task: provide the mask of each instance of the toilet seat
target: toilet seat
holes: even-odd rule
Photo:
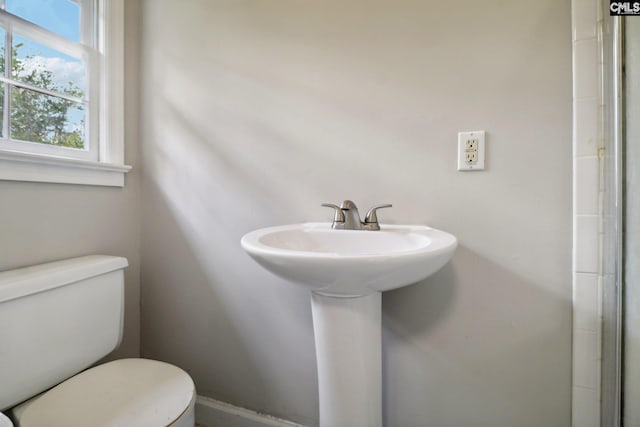
[[[193,382],[189,375],[181,369],[167,363],[145,359],[123,359],[110,362],[87,370],[67,380],[50,390],[14,408],[13,415],[21,427],[85,427],[89,425],[97,427],[156,427],[172,425],[194,405],[196,393]]]
[[[4,415],[5,414],[0,413],[0,427],[14,427],[14,426],[10,419]]]

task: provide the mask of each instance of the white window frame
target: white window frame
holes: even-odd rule
[[[39,152],[19,150],[20,144],[0,144],[0,180],[27,181],[123,187],[125,174],[132,168],[124,164],[124,0],[95,0],[95,14],[97,21],[97,49],[89,60],[89,66],[97,67],[97,72],[90,73],[90,102],[97,103],[97,107],[88,115],[91,143],[97,142],[97,159],[82,159],[65,157],[56,152],[47,152],[46,148]],[[91,8],[83,8],[83,14]]]

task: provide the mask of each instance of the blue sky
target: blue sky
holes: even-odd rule
[[[74,41],[80,41],[80,25],[79,21],[80,11],[79,5],[69,0],[6,0],[6,10],[27,20]],[[34,68],[45,68],[52,72],[54,82],[60,86],[66,86],[67,82],[73,81],[86,91],[84,65],[80,59],[74,58],[24,37],[16,33],[14,37],[14,45],[21,44],[18,57],[23,61],[27,73]]]
[[[69,0],[6,0],[6,10],[11,13],[66,37],[74,41],[80,41],[79,21],[80,11],[78,4]]]

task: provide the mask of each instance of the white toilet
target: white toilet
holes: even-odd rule
[[[106,256],[87,256],[18,269],[0,273],[0,411],[4,411],[18,427],[194,427],[195,386],[189,375],[181,369],[167,363],[144,359],[129,359],[117,360],[84,370],[116,348],[121,341],[124,305],[124,269],[128,264],[125,258]],[[8,418],[0,413],[0,427],[13,426]]]

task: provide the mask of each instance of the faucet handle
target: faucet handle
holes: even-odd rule
[[[321,206],[326,207],[333,208],[335,211],[334,219],[333,221],[334,223],[338,222],[343,223],[345,222],[345,215],[341,207],[334,204],[326,203],[322,203]]]
[[[389,208],[393,206],[390,204],[379,204],[381,205],[376,205],[371,208],[370,208],[366,214],[364,222],[367,223],[378,223],[377,215],[376,213],[377,209],[385,208]]]

